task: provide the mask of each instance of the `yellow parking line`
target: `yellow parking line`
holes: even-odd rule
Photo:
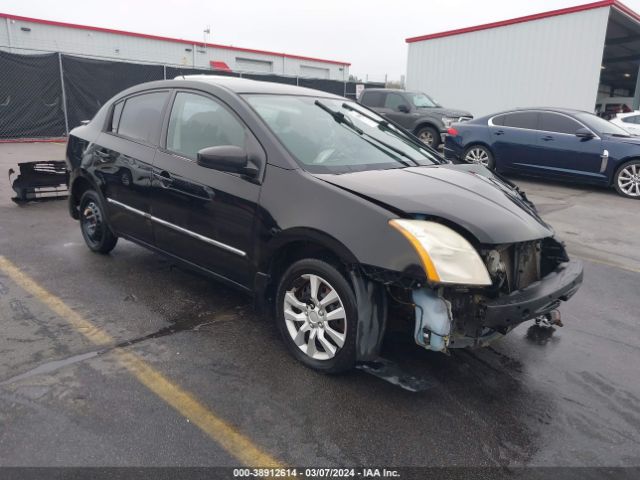
[[[114,353],[118,361],[141,383],[212,438],[226,451],[244,465],[252,467],[261,467],[282,468],[284,465],[257,446],[250,439],[214,413],[189,393],[171,381],[134,353],[121,349],[115,349]],[[91,323],[67,305],[59,298],[42,287],[5,257],[0,256],[0,269],[17,284],[48,307],[59,316],[64,319],[94,344],[102,346],[116,344],[115,340],[110,334]]]

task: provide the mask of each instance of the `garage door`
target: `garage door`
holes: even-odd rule
[[[236,57],[236,69],[240,71],[257,72],[262,72],[269,73],[273,71],[273,62],[269,61],[252,59],[244,58],[240,58]]]
[[[300,65],[300,74],[301,76],[317,78],[328,79],[330,78],[330,73],[328,68],[325,68]]]

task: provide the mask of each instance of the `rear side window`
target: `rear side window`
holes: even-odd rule
[[[151,142],[159,130],[162,119],[162,113],[164,106],[169,94],[168,92],[153,92],[128,98],[124,103],[117,128],[117,134],[136,140],[140,140],[146,142]]]
[[[538,119],[538,112],[514,112],[504,115],[504,122],[502,125],[509,127],[512,127],[526,129],[537,129]]]
[[[582,125],[570,118],[563,115],[545,112],[541,112],[539,118],[539,130],[550,132],[570,134],[575,134],[578,129],[582,128]]]
[[[493,119],[491,121],[493,125],[502,126],[504,125],[504,123],[506,115],[499,115],[495,117],[493,117]]]
[[[640,122],[640,115],[636,115],[632,116],[626,117],[622,119],[622,122],[635,124],[639,124]]]
[[[196,159],[198,151],[206,147],[231,145],[245,148],[246,132],[243,124],[228,110],[212,98],[197,94],[179,92],[176,96],[171,113],[167,135],[167,149],[188,158]]]
[[[384,92],[369,92],[365,91],[362,96],[361,103],[364,105],[371,107],[382,107],[384,99]]]

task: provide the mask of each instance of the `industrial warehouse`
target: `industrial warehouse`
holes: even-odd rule
[[[607,97],[623,97],[615,106],[626,102],[630,108],[637,109],[640,101],[640,88],[636,88],[640,63],[640,15],[616,0],[606,0],[593,3],[476,26],[408,38],[407,89],[427,91],[443,104],[466,108],[477,116],[515,107],[548,106],[577,109],[591,112],[602,110]]]

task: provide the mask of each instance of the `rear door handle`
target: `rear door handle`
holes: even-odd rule
[[[164,188],[168,188],[172,185],[173,181],[173,180],[170,174],[166,171],[163,171],[159,173],[154,172],[153,174],[155,178],[159,181],[161,186]]]
[[[544,141],[553,141],[554,139],[554,137],[552,136],[547,136],[549,135],[542,137],[541,139]]]
[[[495,131],[494,134],[495,135],[503,135],[505,133],[504,130],[497,130],[499,131]]]

